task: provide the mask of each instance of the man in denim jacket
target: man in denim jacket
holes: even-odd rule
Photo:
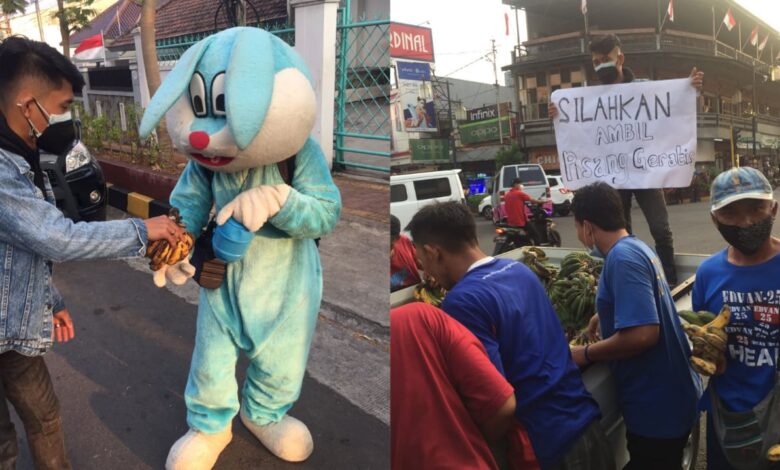
[[[103,259],[144,256],[148,241],[166,239],[172,244],[182,236],[182,230],[165,216],[146,220],[134,219],[107,222],[73,223],[56,208],[50,184],[40,168],[38,148],[58,155],[68,149],[75,139],[70,110],[74,95],[85,83],[72,63],[47,44],[13,36],[0,43],[0,470],[13,469],[18,452],[16,436],[6,400],[12,404],[24,425],[36,469],[70,469],[65,450],[58,402],[42,355],[50,349],[54,340],[68,342],[74,335],[73,324],[61,296],[52,283],[51,263],[80,259]],[[171,281],[186,282],[186,274],[172,272]]]

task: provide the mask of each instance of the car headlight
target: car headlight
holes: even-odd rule
[[[92,158],[89,152],[83,144],[79,142],[68,154],[65,159],[65,172],[68,173],[82,167],[90,162]]]

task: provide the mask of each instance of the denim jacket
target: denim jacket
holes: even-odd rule
[[[28,163],[18,155],[0,148],[0,353],[12,350],[28,356],[42,355],[52,346],[52,314],[64,308],[62,297],[52,283],[51,263],[82,259],[106,259],[141,256],[145,254],[147,239],[146,225],[139,219],[134,219],[96,223],[74,222],[64,216],[56,206],[50,184],[45,177],[46,196],[33,184],[33,174]]]

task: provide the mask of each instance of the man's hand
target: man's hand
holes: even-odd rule
[[[583,368],[590,364],[585,356],[585,346],[571,346],[570,348],[573,360],[578,367]]]
[[[242,192],[220,210],[217,219],[217,225],[223,225],[231,216],[244,225],[250,232],[255,232],[261,228],[267,220],[277,214],[285,204],[290,192],[290,186],[283,184],[271,186],[259,186]]]
[[[62,343],[67,342],[74,338],[75,334],[74,325],[67,309],[63,309],[58,312],[53,314],[53,330],[52,335],[55,342]]]
[[[597,314],[594,314],[589,321],[587,328],[587,336],[590,341],[599,341],[601,338],[600,333],[599,322],[599,318]]]
[[[690,75],[691,83],[696,89],[699,94],[702,90],[703,82],[704,72],[700,71],[694,66]]]
[[[171,265],[164,264],[160,269],[154,272],[153,279],[156,286],[161,288],[166,285],[166,278],[176,285],[183,285],[187,280],[189,278],[193,277],[195,273],[195,267],[191,265],[186,258],[178,263]]]
[[[548,114],[549,118],[554,120],[557,116],[558,115],[558,111],[557,107],[553,102],[549,102],[548,105]]]
[[[166,239],[171,246],[176,246],[177,242],[184,237],[185,230],[177,224],[172,219],[167,216],[159,216],[144,220],[147,230],[148,242],[163,239]]]

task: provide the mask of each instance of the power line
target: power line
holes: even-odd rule
[[[491,53],[488,53],[483,55],[471,62],[447,74],[441,75],[441,77],[447,77],[470,66],[486,58],[486,56]]]

